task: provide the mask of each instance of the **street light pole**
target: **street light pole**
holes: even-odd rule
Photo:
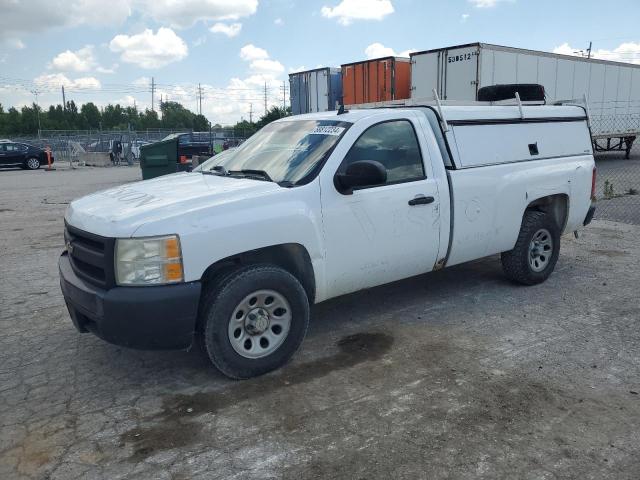
[[[39,93],[37,89],[35,89],[30,92],[35,95],[36,103],[36,109],[38,124],[38,137],[40,140],[41,134],[41,128],[40,113],[40,109],[38,99],[38,95]]]

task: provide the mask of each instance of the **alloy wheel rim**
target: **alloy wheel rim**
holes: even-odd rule
[[[34,159],[35,158],[30,158],[29,160],[28,158],[27,164],[29,168],[34,169],[38,168],[39,164],[38,160]]]
[[[258,290],[244,297],[235,308],[229,320],[228,331],[228,337],[231,345],[238,354],[246,358],[255,359],[265,357],[276,351],[284,342],[290,330],[292,316],[290,304],[283,295],[273,290]]]
[[[553,251],[553,240],[551,234],[548,230],[543,228],[538,230],[533,236],[529,246],[529,264],[531,269],[535,272],[542,272],[548,265],[550,263]]]

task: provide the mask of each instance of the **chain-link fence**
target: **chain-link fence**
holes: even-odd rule
[[[640,225],[640,137],[631,147],[628,160],[626,156],[626,151],[596,152],[597,178],[597,196],[598,200],[595,219],[608,220]]]
[[[153,129],[140,131],[52,130],[42,130],[38,136],[11,137],[12,141],[27,143],[43,148],[50,147],[58,165],[65,164],[72,166],[77,165],[82,158],[82,153],[93,152],[110,153],[115,142],[121,142],[122,149],[123,164],[133,165],[139,161],[140,147],[161,140],[169,135],[176,133],[189,133],[200,142],[206,142],[210,143],[212,151],[220,151],[225,143],[234,146],[245,140],[244,136],[231,127],[223,127],[204,132],[190,132],[185,130]]]

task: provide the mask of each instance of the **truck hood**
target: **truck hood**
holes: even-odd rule
[[[233,178],[195,173],[171,174],[151,180],[137,182],[97,192],[71,202],[65,214],[65,221],[76,228],[102,236],[123,238],[132,236],[138,228],[147,223],[189,213],[194,210],[220,206],[284,189],[275,183],[250,179]]]

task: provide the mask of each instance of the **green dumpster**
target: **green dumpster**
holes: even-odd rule
[[[142,146],[140,149],[140,165],[142,172],[142,176],[143,180],[149,179],[168,174],[177,172],[179,168],[178,157],[178,137]]]

